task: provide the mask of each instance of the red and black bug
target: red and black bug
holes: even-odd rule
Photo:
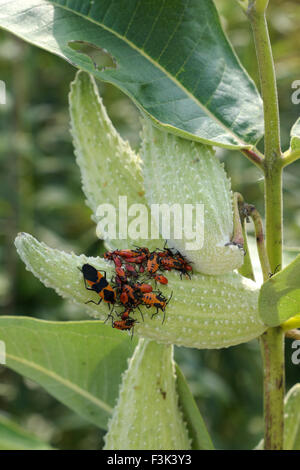
[[[142,303],[147,307],[145,308],[149,308],[153,307],[156,308],[156,312],[151,316],[157,315],[160,309],[163,313],[163,319],[162,323],[164,323],[165,319],[165,308],[172,298],[173,292],[171,294],[168,300],[159,290],[158,293],[152,292],[143,294],[142,299]]]
[[[149,257],[147,263],[147,272],[151,275],[153,275],[159,268],[159,257],[157,253],[156,252],[152,252]]]
[[[154,273],[153,278],[155,281],[161,283],[159,284],[167,285],[168,283],[168,279],[164,276],[159,274],[155,274]]]
[[[118,280],[122,283],[126,283],[127,281],[127,277],[125,272],[123,268],[121,267],[116,266],[115,269],[115,271],[117,275]]]
[[[172,257],[164,257],[166,258],[161,258],[159,262],[159,265],[162,270],[166,270],[169,271],[173,269],[178,271],[181,273],[181,277],[183,274],[188,276],[190,279],[190,275],[189,273],[192,269],[192,267],[183,259],[179,259]]]
[[[131,340],[133,336],[133,329],[136,322],[136,320],[129,316],[132,310],[133,309],[129,308],[120,314],[122,320],[118,320],[112,321],[112,327],[121,330],[132,330],[132,331]]]
[[[152,292],[153,289],[151,285],[146,283],[138,283],[134,284],[134,290],[138,290],[142,293],[147,293]]]
[[[115,304],[116,300],[116,292],[106,279],[106,271],[100,271],[96,269],[92,266],[88,264],[84,264],[81,269],[84,279],[86,289],[96,292],[100,296],[99,303],[92,300],[87,301],[86,303],[94,303],[98,305],[103,301],[108,304],[110,309],[110,304]],[[104,275],[100,273],[103,272]]]
[[[138,276],[138,274],[135,268],[135,267],[130,264],[125,264],[125,268],[127,276],[135,278],[139,277]]]
[[[128,330],[132,330],[131,340],[133,337],[133,332],[136,321],[135,319],[129,317],[123,320],[117,320],[113,321],[112,327],[116,329],[124,331],[125,330],[130,331]]]
[[[142,302],[140,301],[142,293],[132,285],[128,283],[124,284],[122,284],[120,291],[121,291],[120,296],[120,301],[125,307],[130,306],[136,306],[138,305]]]

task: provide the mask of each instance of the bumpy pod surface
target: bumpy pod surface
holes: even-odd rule
[[[215,275],[225,273],[240,267],[243,263],[244,251],[236,245],[230,244],[233,233],[233,221],[232,198],[230,183],[222,165],[215,156],[211,148],[161,131],[152,126],[149,122],[145,121],[142,133],[142,147],[141,154],[143,161],[143,170],[146,195],[149,205],[157,204],[180,205],[184,215],[184,206],[199,204],[203,206],[203,219],[197,227],[195,215],[193,217],[191,235],[188,227],[183,226],[183,236],[179,239],[180,234],[175,234],[179,224],[177,220],[171,217],[171,232],[168,241],[169,246],[177,249],[191,261],[195,270],[202,273]],[[187,244],[191,242],[193,234],[199,234],[201,229],[202,241],[201,248],[189,248]]]
[[[199,348],[220,348],[246,342],[262,334],[266,328],[259,317],[258,308],[258,289],[253,281],[242,277],[237,273],[229,273],[218,276],[213,276],[194,274],[191,280],[182,278],[176,273],[171,271],[168,275],[169,282],[168,286],[160,286],[160,290],[168,299],[173,292],[172,299],[166,308],[164,321],[162,312],[152,318],[155,308],[147,309],[141,306],[144,322],[138,310],[133,313],[137,321],[134,327],[134,334],[163,343]],[[108,308],[103,302],[99,305],[91,304],[84,305],[86,301],[99,299],[96,293],[85,290],[82,274],[79,269],[86,263],[90,264],[97,269],[106,271],[108,281],[115,274],[113,265],[98,257],[94,258],[82,255],[78,256],[53,249],[38,241],[29,234],[20,233],[15,242],[19,254],[29,270],[47,286],[53,288],[62,296],[80,304],[93,317],[103,320],[107,320]],[[107,327],[112,327],[108,321]]]
[[[141,339],[129,363],[129,367],[123,377],[118,402],[114,410],[105,439],[105,450],[118,450],[122,449],[131,450],[180,450],[190,450],[190,443],[186,427],[179,409],[175,381],[174,364],[172,358],[172,347]]]
[[[131,239],[128,230],[125,236],[120,236],[122,219],[127,211],[135,204],[138,211],[138,204],[147,209],[141,166],[141,159],[131,148],[128,142],[122,139],[110,120],[98,91],[94,78],[83,71],[79,71],[71,85],[69,97],[71,125],[71,131],[77,163],[81,171],[82,185],[86,200],[93,213],[92,218],[98,224],[100,229],[98,235],[105,239],[109,247],[124,248],[138,243],[154,249],[159,245],[159,240]],[[99,223],[102,219],[103,212],[99,213],[100,206],[104,212],[110,205],[115,209],[116,213],[115,223],[116,227],[116,238],[107,238]],[[148,224],[149,213],[147,211],[143,218],[144,224]]]

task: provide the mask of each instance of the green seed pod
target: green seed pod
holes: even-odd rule
[[[180,205],[185,220],[189,220],[184,208],[196,204],[201,204],[203,209],[202,220],[196,221],[196,217],[193,217],[193,223],[186,226],[171,218],[171,232],[169,238],[162,234],[163,238],[168,238],[169,246],[178,250],[192,262],[194,270],[202,273],[215,275],[225,273],[240,267],[243,263],[244,251],[236,245],[230,244],[233,233],[232,195],[229,180],[223,168],[210,147],[183,139],[171,134],[158,130],[147,121],[143,125],[142,138],[142,157],[144,164],[143,169],[146,195],[149,205],[156,204]],[[192,241],[192,237],[198,237],[197,245]],[[183,226],[182,234],[178,232],[178,228]],[[162,224],[157,223],[161,228]]]
[[[156,308],[147,309],[141,306],[144,322],[138,310],[134,310],[134,317],[137,321],[134,326],[134,335],[152,339],[158,342],[202,349],[219,348],[230,346],[248,341],[261,335],[266,329],[259,316],[258,309],[258,295],[259,291],[254,282],[241,276],[237,273],[229,273],[218,276],[211,276],[194,274],[191,279],[181,279],[178,273],[172,271],[168,274],[169,286],[159,286],[166,299],[173,293],[172,298],[165,310],[165,321],[163,322],[164,315],[161,311],[152,318]],[[84,305],[89,300],[99,301],[99,296],[95,293],[85,289],[82,273],[78,270],[86,263],[90,264],[100,270],[105,270],[109,282],[115,273],[113,265],[98,257],[94,258],[82,255],[78,256],[49,248],[45,243],[40,243],[30,235],[22,233],[16,239],[15,243],[19,254],[29,270],[47,286],[53,288],[62,296],[80,304],[91,316],[103,320],[107,320],[108,308],[103,301],[99,306],[91,303]],[[108,327],[112,326],[108,321]]]
[[[83,71],[79,71],[71,85],[71,90],[69,96],[69,106],[71,122],[71,130],[77,163],[81,171],[82,185],[87,202],[93,213],[92,218],[98,225],[97,234],[106,240],[108,246],[120,249],[138,244],[150,246],[153,250],[160,244],[158,240],[131,239],[128,231],[120,237],[120,226],[119,221],[127,210],[135,204],[138,210],[139,205],[147,208],[141,169],[141,159],[131,148],[128,142],[123,140],[111,122],[98,92],[97,86],[93,77]],[[100,222],[104,213],[99,214],[100,205],[113,205],[116,211],[115,226],[115,238],[107,238],[101,227]],[[126,207],[119,208],[121,198]],[[144,217],[146,224],[148,220],[147,211]]]
[[[175,377],[172,346],[160,345],[154,342],[144,340],[140,340],[122,380],[118,402],[114,410],[105,439],[105,450],[154,450],[187,450],[191,448],[187,430],[178,406],[178,398],[175,385]]]

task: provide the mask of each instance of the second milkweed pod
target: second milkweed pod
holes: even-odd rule
[[[105,437],[105,450],[118,450],[122,449],[131,450],[169,450],[190,449],[190,441],[186,425],[178,405],[173,357],[173,348],[169,345],[162,345],[152,341],[148,341],[141,339],[130,361],[128,369],[123,376],[118,402],[114,410],[113,415],[108,427],[108,432]]]
[[[166,205],[169,209],[170,225],[170,236],[166,237],[163,231],[163,223],[158,224],[162,237],[167,238],[169,247],[177,250],[191,262],[194,270],[206,274],[222,274],[240,267],[243,263],[244,252],[241,247],[231,242],[233,234],[233,222],[232,195],[230,182],[223,167],[210,147],[183,139],[171,134],[158,130],[147,121],[143,125],[142,138],[142,151],[144,180],[147,200],[149,204],[158,204],[166,210]],[[200,219],[197,224],[194,216],[189,218],[192,222],[188,225],[188,214],[183,211],[194,206],[199,203]],[[181,222],[173,217],[175,206],[181,209]],[[182,227],[182,233],[174,233]]]

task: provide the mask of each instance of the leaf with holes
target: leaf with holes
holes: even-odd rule
[[[22,317],[0,317],[0,340],[4,342],[6,347],[6,365],[13,370],[33,380],[45,388],[50,394],[95,425],[102,428],[106,429],[106,425],[116,401],[123,371],[127,368],[127,360],[133,353],[136,341],[130,341],[127,336],[96,321],[66,322],[51,322]]]
[[[29,42],[60,56],[77,67],[94,74],[97,78],[114,84],[132,98],[139,108],[157,124],[184,137],[210,144],[231,148],[251,148],[263,135],[263,124],[261,100],[253,82],[241,65],[222,29],[218,15],[212,0],[165,0],[161,2],[154,0],[143,2],[139,0],[104,0],[100,2],[89,0],[57,0],[53,1],[39,0],[16,1],[0,0],[0,26]],[[108,56],[103,66],[99,63],[99,54]]]

